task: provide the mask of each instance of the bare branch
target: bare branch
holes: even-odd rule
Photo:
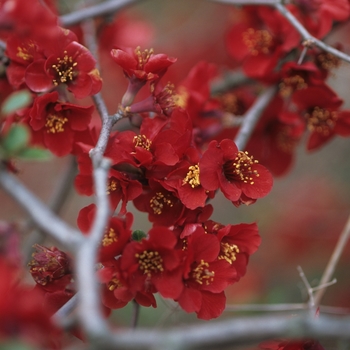
[[[330,281],[334,272],[341,255],[349,239],[350,233],[350,215],[346,224],[341,234],[338,241],[330,259],[324,272],[320,282],[320,286],[326,286]],[[322,288],[316,291],[314,298],[315,305],[319,305],[322,298],[325,292],[326,288]]]
[[[270,86],[259,96],[255,102],[247,112],[244,116],[244,120],[242,125],[234,141],[236,144],[239,150],[243,150],[245,148],[248,141],[258,121],[264,110],[275,95],[277,88],[276,86]]]
[[[159,348],[168,349],[170,343],[174,349],[210,349],[214,346],[218,348],[225,346],[232,346],[236,344],[248,344],[252,342],[257,342],[268,339],[285,337],[290,338],[298,338],[311,337],[319,339],[327,338],[350,339],[350,321],[345,319],[321,315],[317,318],[311,317],[309,313],[287,318],[283,315],[279,316],[239,317],[213,323],[180,327],[169,330],[151,330],[147,329],[135,330],[121,330],[112,334],[106,335],[101,344],[107,348],[113,348],[112,344],[119,349],[150,349]]]
[[[43,203],[34,195],[14,176],[3,169],[0,169],[0,184],[3,188],[6,191],[23,207],[33,219],[36,224],[44,231],[59,242],[64,245],[69,249],[75,249],[78,244],[82,241],[83,237],[81,233],[68,225],[58,217]]]
[[[249,304],[227,305],[224,312],[289,312],[293,312],[300,310],[307,310],[310,306],[306,303],[283,303],[279,304]],[[323,313],[337,314],[342,315],[346,315],[350,314],[350,310],[349,308],[320,305],[320,311]],[[312,288],[314,292],[318,287]]]
[[[308,307],[313,310],[314,310],[315,305],[313,293],[313,290],[305,275],[303,270],[302,270],[301,266],[298,266],[298,270],[300,278],[301,278],[307,290],[308,296],[309,296]]]
[[[78,312],[80,321],[88,336],[93,337],[104,336],[108,330],[108,326],[102,315],[100,301],[99,287],[96,278],[96,274],[97,254],[99,246],[106,228],[110,212],[109,200],[106,193],[106,186],[109,168],[110,168],[110,161],[105,158],[101,158],[100,154],[95,153],[93,157],[94,171],[94,178],[96,201],[96,212],[94,221],[91,230],[83,243],[76,252],[76,268],[77,282],[79,293],[79,307]]]
[[[312,36],[305,28],[287,8],[280,3],[275,3],[275,7],[292,25],[299,33],[302,36],[303,40],[308,42],[316,46],[325,51],[330,53],[339,58],[345,61],[350,63],[350,56],[326,44],[322,41]]]
[[[66,27],[74,25],[91,18],[94,18],[100,16],[113,14],[125,6],[126,6],[131,4],[139,0],[111,0],[103,2],[85,9],[78,10],[74,12],[64,15],[60,17],[60,22],[63,27]]]
[[[305,310],[308,308],[308,305],[304,303],[288,303],[284,304],[254,304],[232,305],[227,305],[225,309],[225,313],[227,310],[228,312],[232,311],[239,312],[282,312],[288,311]]]

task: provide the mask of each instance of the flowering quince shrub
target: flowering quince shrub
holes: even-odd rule
[[[100,288],[100,303],[104,317],[132,302],[143,307],[157,307],[156,295],[175,301],[186,313],[195,313],[199,319],[208,320],[219,317],[226,308],[226,290],[245,276],[250,257],[260,247],[261,241],[257,223],[224,224],[214,220],[212,200],[220,192],[233,206],[252,205],[271,192],[274,176],[286,175],[292,166],[296,149],[306,139],[306,150],[313,151],[325,146],[333,137],[350,137],[350,110],[343,109],[343,101],[327,83],[330,72],[340,64],[340,57],[315,45],[315,41],[323,38],[350,16],[350,3],[346,0],[297,0],[283,6],[314,40],[304,40],[291,22],[274,6],[243,6],[235,10],[236,18],[222,38],[232,65],[242,70],[246,78],[240,85],[222,86],[217,93],[211,86],[221,78],[219,65],[202,60],[194,64],[185,78],[174,84],[166,80],[167,74],[176,67],[177,59],[150,49],[113,44],[111,49],[103,34],[104,23],[90,22],[80,28],[64,26],[53,1],[2,0],[0,4],[0,35],[3,40],[3,67],[0,84],[2,107],[0,138],[1,174],[17,174],[16,159],[43,159],[50,153],[57,157],[72,155],[78,164],[73,188],[82,196],[100,196],[95,172],[99,167],[93,153],[99,152],[109,163],[102,193],[107,200],[107,213],[96,251],[94,273]],[[62,332],[51,316],[84,290],[79,290],[76,255],[67,240],[64,248],[50,247],[37,243],[28,267],[36,286],[31,287],[21,282],[22,267],[19,259],[16,227],[4,222],[0,226],[2,244],[5,248],[0,250],[1,289],[0,316],[0,339],[18,338],[39,348],[62,348],[67,344]],[[127,86],[115,114],[108,115],[100,92],[109,73],[97,61],[97,52],[110,60],[108,68],[123,73]],[[80,209],[76,222],[84,241],[91,238],[100,214],[98,205],[92,203]],[[259,344],[262,350],[320,350],[324,348],[315,340],[276,340]],[[148,231],[133,227],[134,215],[130,210],[131,202],[137,211],[146,213],[151,226]],[[100,26],[93,46],[89,26]],[[84,329],[75,328],[71,331],[77,338],[85,340]],[[261,100],[265,104],[261,111],[255,111]],[[248,121],[252,110],[256,114],[254,120]]]

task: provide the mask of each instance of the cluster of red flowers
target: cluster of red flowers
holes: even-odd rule
[[[256,224],[225,225],[209,220],[213,210],[208,202],[219,189],[235,205],[250,204],[267,194],[272,186],[272,177],[268,170],[246,152],[239,151],[233,141],[227,139],[220,142],[212,141],[204,152],[196,139],[191,116],[186,109],[177,107],[175,94],[171,93],[164,99],[158,97],[167,87],[158,92],[158,87],[161,83],[161,77],[175,60],[163,54],[153,55],[152,51],[142,51],[138,48],[134,51],[118,49],[112,50],[112,57],[123,69],[129,83],[123,102],[126,115],[143,113],[138,132],[133,131],[113,132],[110,138],[104,155],[112,160],[107,189],[112,211],[118,211],[120,216],[112,217],[101,243],[99,261],[103,267],[99,271],[100,278],[104,285],[103,301],[105,306],[112,308],[122,307],[134,299],[143,306],[157,305],[153,293],[159,292],[163,297],[175,299],[186,312],[196,312],[199,318],[208,319],[219,316],[225,308],[225,288],[238,281],[245,273],[249,256],[259,247],[260,239]],[[77,153],[79,172],[75,182],[77,190],[82,194],[93,195],[92,166],[88,153],[92,146],[80,143]],[[127,212],[127,203],[132,200],[137,209],[147,213],[153,228],[147,233],[132,235],[132,215]],[[82,209],[78,218],[78,226],[84,232],[88,232],[94,216],[95,206],[91,205]],[[148,82],[153,94],[146,100],[132,104],[136,94]]]
[[[299,34],[283,16],[276,9],[265,7],[252,7],[248,6],[241,9],[239,18],[227,33],[226,42],[229,54],[243,69],[246,76],[257,80],[264,84],[277,84],[278,93],[264,113],[246,149],[254,155],[277,176],[284,174],[290,169],[294,156],[294,152],[304,134],[308,132],[307,150],[318,149],[337,135],[346,137],[350,135],[350,111],[341,110],[342,101],[332,89],[327,85],[326,80],[331,70],[339,66],[340,60],[331,54],[315,48],[311,42],[302,43]],[[349,18],[350,6],[348,0],[328,1],[306,1],[298,0],[286,6],[311,34],[321,39],[330,32],[333,21],[343,21]],[[246,97],[242,98],[242,86],[226,97],[227,93],[223,96],[223,105],[226,111],[234,115],[240,115],[241,111],[237,113],[237,106],[247,106],[249,95],[244,91]]]
[[[350,136],[350,111],[341,110],[342,101],[325,82],[331,69],[339,64],[336,58],[305,43],[301,46],[299,34],[276,10],[268,7],[243,7],[239,19],[227,33],[226,43],[229,54],[243,69],[246,76],[259,82],[259,86],[248,84],[211,96],[210,84],[217,75],[217,66],[200,61],[177,87],[164,81],[163,77],[176,60],[164,54],[156,54],[150,49],[114,47],[110,56],[123,71],[128,83],[119,111],[130,124],[130,130],[111,132],[104,155],[112,161],[106,188],[112,213],[99,247],[97,275],[102,286],[102,302],[107,309],[121,308],[133,300],[144,306],[156,306],[155,293],[174,300],[187,312],[195,312],[199,318],[207,320],[219,316],[225,308],[225,289],[244,276],[250,255],[259,248],[260,238],[256,224],[223,225],[210,219],[214,209],[208,202],[220,191],[235,206],[252,204],[269,193],[273,183],[272,175],[283,175],[290,167],[294,151],[305,132],[309,131],[308,150],[317,149],[336,135]],[[28,7],[28,1],[13,0],[0,2],[0,29],[6,42],[7,65],[3,95],[19,89],[28,89],[32,97],[32,103],[2,122],[1,133],[6,133],[8,126],[17,123],[25,124],[31,132],[31,143],[42,146],[58,156],[73,155],[77,158],[79,173],[75,180],[75,188],[81,195],[94,195],[93,168],[89,153],[96,144],[100,127],[91,119],[95,108],[76,101],[97,94],[103,86],[93,55],[79,41],[75,33],[58,25],[56,16],[38,2]],[[38,251],[30,265],[30,271],[46,301],[55,310],[72,296],[72,271],[69,257],[59,250],[37,246]],[[296,1],[288,7],[310,32],[320,39],[329,32],[333,22],[348,19],[350,10],[348,1]],[[264,112],[245,150],[239,150],[233,140],[237,132],[234,121],[241,120],[264,86],[273,84],[278,91]],[[126,207],[131,201],[140,212],[146,212],[153,227],[147,232],[132,229],[133,217]],[[80,210],[77,222],[81,232],[88,234],[97,208],[92,204]],[[138,100],[140,90],[147,91],[145,100]]]

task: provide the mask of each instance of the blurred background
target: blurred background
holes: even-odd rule
[[[316,286],[332,253],[333,249],[350,212],[350,139],[336,138],[321,149],[311,153],[307,152],[304,141],[298,148],[293,167],[286,176],[275,179],[273,190],[267,197],[259,200],[253,205],[236,208],[220,194],[212,202],[214,208],[213,219],[224,224],[246,223],[257,222],[262,239],[261,247],[252,257],[245,277],[227,290],[227,305],[255,303],[300,303],[308,301],[305,287],[300,278],[296,267],[301,266],[311,285]],[[156,53],[163,53],[179,59],[169,70],[168,79],[176,84],[182,80],[195,63],[202,60],[218,64],[222,71],[235,67],[226,53],[223,39],[226,31],[237,15],[234,7],[201,0],[149,0],[138,2],[109,18],[110,26],[102,36],[103,47],[100,51],[101,73],[104,80],[103,94],[111,114],[116,110],[126,87],[126,81],[121,71],[109,57],[110,49],[117,46],[126,46],[148,48],[153,47]],[[48,202],[71,163],[70,156],[41,163],[18,162],[19,178],[44,202]],[[348,243],[334,275],[338,282],[327,289],[322,304],[350,308],[350,246]],[[199,322],[194,315],[188,315],[168,301],[158,300],[158,309],[141,309],[140,325],[152,327],[161,327],[188,322]],[[344,100],[344,108],[350,108],[349,90],[350,74],[350,64],[344,63],[334,73],[328,82]],[[59,215],[76,227],[76,217],[82,207],[92,202],[92,198],[80,197],[73,189]],[[12,199],[0,190],[1,220],[25,223],[27,217]],[[344,51],[349,53],[348,25],[343,25],[326,40],[331,44],[341,41]],[[150,226],[146,214],[137,212],[129,205],[129,209],[135,212],[134,229],[147,230]],[[114,312],[116,323],[128,325],[131,319],[131,306]],[[71,11],[73,7],[84,6],[82,2],[66,1],[59,4],[62,13]],[[222,317],[234,317],[238,311],[226,311]]]

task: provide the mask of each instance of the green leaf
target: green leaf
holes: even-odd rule
[[[51,159],[52,155],[51,152],[45,149],[35,148],[26,148],[17,153],[16,156],[17,157],[22,160],[30,160],[45,161]]]
[[[13,113],[19,109],[26,107],[32,102],[32,96],[29,90],[21,90],[13,93],[6,98],[1,108],[1,110],[2,114],[7,115]]]
[[[135,230],[132,234],[132,240],[137,241],[141,241],[142,239],[147,237],[146,233],[144,231],[140,230]]]
[[[21,125],[13,125],[3,140],[2,145],[8,156],[15,155],[20,151],[25,148],[28,144],[30,136],[28,129],[25,126]]]

